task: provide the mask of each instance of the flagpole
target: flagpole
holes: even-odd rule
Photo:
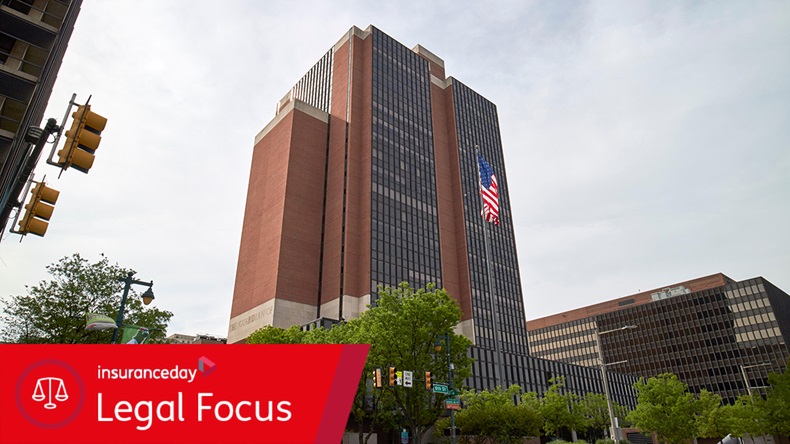
[[[497,304],[495,300],[495,295],[492,280],[492,274],[490,256],[490,243],[488,231],[488,222],[483,217],[484,246],[486,258],[485,259],[487,270],[487,276],[490,304],[491,309],[493,316],[492,323],[492,327],[495,337],[495,376],[496,384],[502,388],[507,389],[502,384],[504,377],[504,372],[502,366],[501,343],[501,333],[499,329],[500,323]],[[480,189],[481,185],[478,183],[478,194],[480,194],[480,198],[481,210],[485,203]],[[477,166],[479,183],[481,176],[479,159],[475,158],[475,162]],[[479,146],[475,144],[475,151],[476,157],[479,156]]]

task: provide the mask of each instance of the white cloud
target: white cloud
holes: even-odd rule
[[[176,312],[170,332],[226,334],[231,302],[253,139],[273,116],[275,103],[353,25],[364,28],[371,23],[408,47],[421,44],[445,60],[447,72],[498,105],[528,319],[720,271],[738,280],[762,275],[789,292],[790,238],[784,226],[790,212],[790,127],[790,61],[785,54],[790,31],[790,8],[783,2],[664,3],[464,2],[189,2],[117,1],[84,3],[46,115],[60,119],[72,91],[79,94],[78,102],[93,94],[94,110],[110,118],[94,167],[87,176],[70,170],[57,181],[55,169],[38,168],[62,193],[46,239],[6,239],[0,248],[0,295],[17,294],[45,277],[44,266],[76,251],[94,260],[103,252],[112,260],[137,270],[139,279],[154,280],[158,306]]]

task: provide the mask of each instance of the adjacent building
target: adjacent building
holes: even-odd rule
[[[189,335],[176,333],[166,337],[167,343],[180,344],[226,344],[227,342],[226,338],[217,337],[212,335],[205,334]]]
[[[722,274],[716,274],[530,321],[527,325],[532,353],[537,357],[585,366],[597,366],[600,353],[606,362],[621,362],[612,368],[620,372],[647,377],[669,372],[675,374],[695,392],[705,389],[718,394],[727,402],[731,402],[740,395],[749,394],[767,385],[768,372],[783,372],[790,356],[787,340],[790,335],[790,296],[762,277],[736,281]]]
[[[30,171],[38,159],[31,159],[31,144],[25,140],[28,128],[40,126],[63,57],[83,0],[0,0],[0,79],[0,235],[5,229],[12,209],[19,206],[23,188]]]
[[[474,374],[468,385],[481,389],[518,383],[527,390],[542,392],[550,377],[566,374],[569,387],[580,392],[601,390],[600,375],[590,369],[530,358],[507,178],[496,106],[456,78],[446,76],[443,60],[420,45],[409,49],[372,25],[365,30],[352,27],[277,104],[275,117],[255,139],[228,338],[229,344],[244,341],[253,331],[264,326],[329,325],[334,321],[356,317],[370,304],[375,305],[377,285],[394,286],[405,281],[418,288],[432,282],[446,289],[461,307],[463,315],[457,331],[473,341]],[[482,219],[476,148],[493,169],[498,184],[500,225],[494,225]],[[624,397],[630,392],[630,380],[623,376],[616,392]]]

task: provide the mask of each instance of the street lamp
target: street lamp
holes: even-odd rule
[[[146,282],[133,279],[134,272],[128,272],[127,277],[119,278],[118,280],[125,283],[125,287],[120,306],[116,320],[117,328],[113,331],[112,344],[117,343],[118,336],[118,332],[121,327],[126,303],[131,284],[147,286],[149,288],[142,294],[142,300],[145,305],[149,305],[155,297],[152,290],[153,282]]]
[[[453,390],[453,379],[452,374],[453,366],[451,362],[450,343],[450,333],[446,333],[441,336],[445,341],[446,347],[448,378],[448,388],[451,394]],[[455,409],[450,409],[451,425],[451,436],[451,444],[456,444],[455,426],[454,415]],[[435,349],[438,353],[442,348],[441,339],[437,339],[435,343]]]
[[[746,374],[745,369],[750,368],[766,366],[770,366],[772,363],[767,362],[758,364],[750,365],[741,365],[741,372],[749,395],[753,400],[752,388],[766,388],[766,386],[759,386],[751,387]]]
[[[638,328],[634,325],[624,325],[622,328],[615,329],[599,332],[596,325],[596,342],[598,350],[602,379],[610,420],[610,434],[615,444],[619,444],[620,443],[616,428],[615,419],[606,373],[606,366],[626,362],[628,361],[620,361],[607,364],[604,363],[603,354],[600,340],[600,336],[611,333],[625,330]]]

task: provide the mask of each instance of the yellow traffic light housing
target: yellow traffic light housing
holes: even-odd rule
[[[25,206],[26,213],[19,223],[19,233],[25,235],[29,233],[44,237],[48,227],[48,222],[53,214],[54,206],[59,196],[59,191],[45,186],[43,182],[37,182],[32,191],[30,200]]]
[[[383,387],[382,374],[382,369],[380,368],[376,368],[373,372],[373,387],[376,388],[381,388]]]
[[[72,115],[73,121],[71,128],[65,132],[66,141],[63,147],[58,153],[58,159],[56,163],[64,170],[72,167],[86,174],[92,166],[95,158],[94,153],[101,141],[101,133],[107,124],[107,119],[91,111],[89,105],[80,105]]]
[[[425,389],[431,391],[433,387],[432,380],[432,373],[429,371],[425,371]]]
[[[396,368],[394,366],[390,366],[389,368],[388,366],[389,379],[388,383],[390,387],[395,387],[397,378],[396,372]]]

